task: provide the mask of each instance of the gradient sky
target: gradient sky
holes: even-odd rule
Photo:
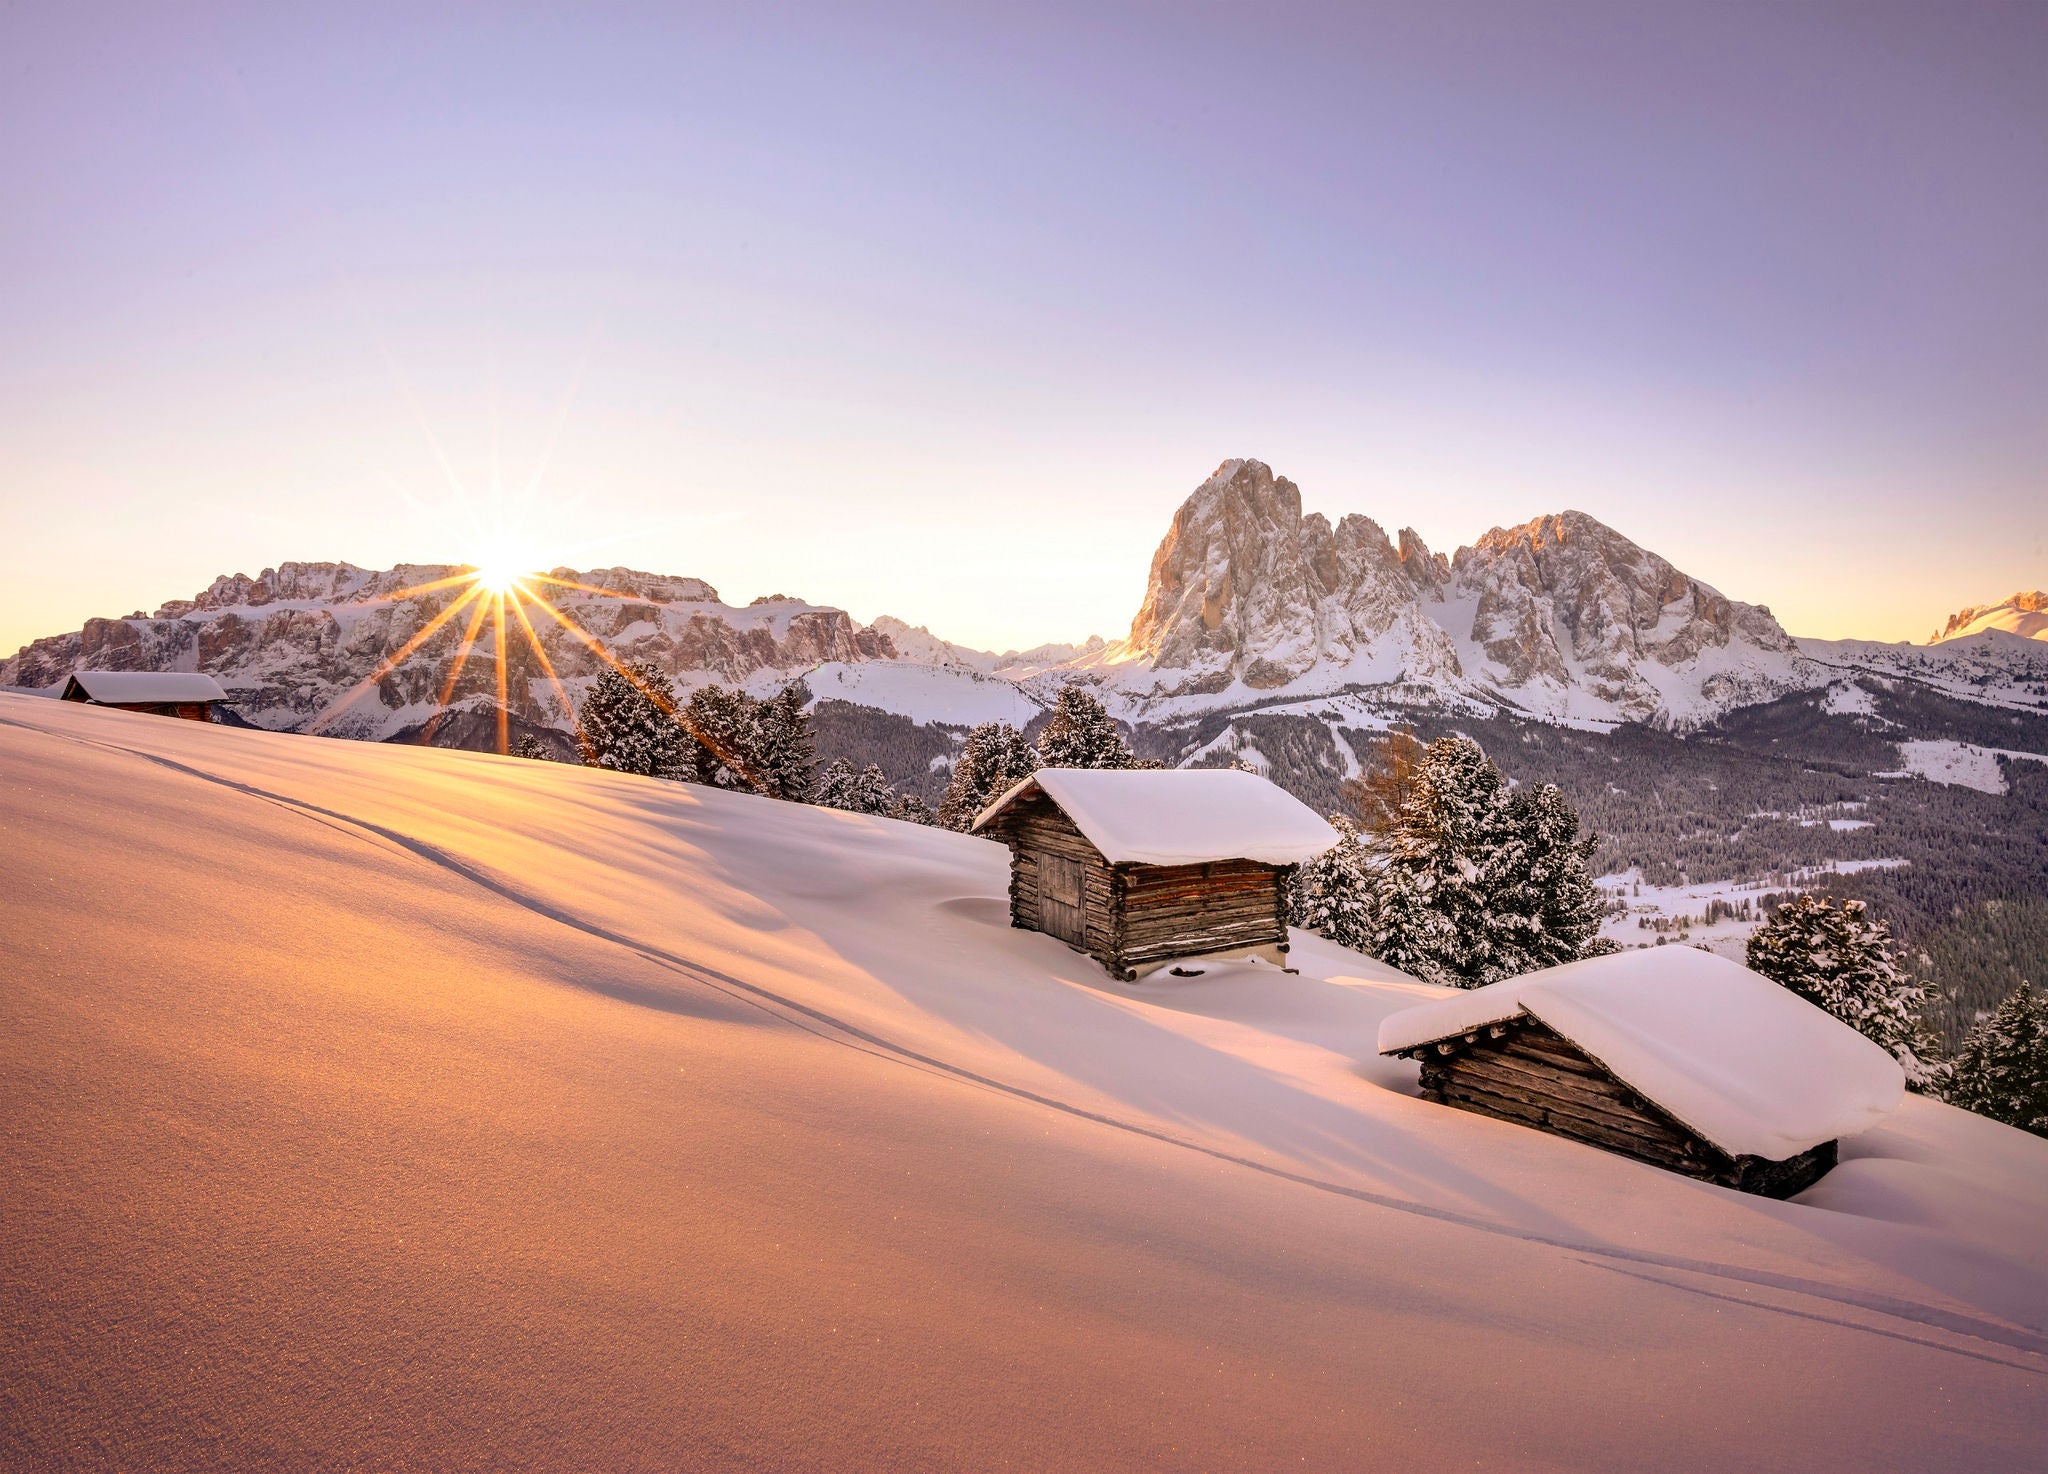
[[[1565,506],[1586,510],[1804,635],[1923,639],[1953,608],[2048,584],[2048,4],[1426,4],[658,7],[0,5],[0,650],[288,559],[475,561],[498,534],[537,564],[622,565],[709,578],[731,602],[784,591],[995,648],[1126,630],[1154,547],[1179,501],[1225,456],[1258,456],[1301,484],[1307,507],[1414,526],[1439,549]]]

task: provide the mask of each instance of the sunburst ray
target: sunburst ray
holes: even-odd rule
[[[574,706],[522,604],[522,599],[533,599],[537,602],[545,602],[521,583],[515,583],[513,587],[514,597],[511,602],[513,613],[523,628],[531,648],[561,703],[564,713],[573,724],[576,717]]]
[[[689,736],[705,748],[721,763],[757,792],[768,792],[766,782],[751,766],[725,743],[701,728],[666,694],[648,685],[607,651],[600,642],[570,617],[544,600],[537,600],[539,607],[600,658],[617,671],[680,725]]]
[[[476,634],[488,609],[489,599],[481,596],[481,585],[477,585],[480,596],[476,601],[468,624],[465,629],[461,643],[438,700],[438,709],[428,722],[421,736],[421,745],[431,745],[432,739],[446,715],[454,689],[473,647]]]
[[[502,589],[495,596],[493,609],[497,706],[496,730],[497,748],[500,755],[509,755],[509,729],[507,654],[505,632],[505,593]]]
[[[481,596],[481,590],[473,584],[410,638],[399,650],[390,656],[340,698],[323,710],[307,728],[308,733],[318,733],[367,690],[381,680],[428,640],[466,605]]]

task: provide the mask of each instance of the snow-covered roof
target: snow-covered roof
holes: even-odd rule
[[[1097,770],[1044,768],[1012,787],[977,816],[973,827],[978,830],[1026,791],[1038,788],[1056,803],[1109,862],[1171,865],[1242,859],[1275,865],[1303,863],[1335,845],[1337,836],[1329,824],[1293,796],[1256,774],[1234,769]]]
[[[66,689],[74,682],[93,702],[112,704],[155,704],[219,702],[227,699],[226,693],[212,676],[195,672],[149,672],[75,671],[69,679]]]
[[[1739,964],[1692,947],[1670,946],[1601,956],[1531,973],[1391,1014],[1380,1023],[1378,1050],[1387,1055],[1428,1045],[1527,1014],[1557,1032],[1640,1094],[1723,1151],[1778,1160],[1873,1127],[1900,1104],[1904,1082],[1901,1067],[1885,1050],[1830,1015]]]

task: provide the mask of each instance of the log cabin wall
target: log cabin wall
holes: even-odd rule
[[[1126,970],[1177,957],[1286,942],[1284,871],[1275,867],[1241,859],[1183,866],[1117,866],[1122,887],[1123,943],[1119,958]]]
[[[1487,1026],[1459,1039],[1448,1040],[1409,1052],[1422,1060],[1421,1083],[1423,1098],[1562,1135],[1689,1176],[1772,1197],[1787,1197],[1812,1184],[1836,1164],[1836,1142],[1828,1142],[1785,1160],[1728,1155],[1617,1079],[1602,1065],[1539,1021],[1523,1018]]]
[[[1013,856],[1010,893],[1012,925],[1062,936],[1058,903],[1052,899],[1048,874],[1061,860],[1081,867],[1081,947],[1118,977],[1128,979],[1139,968],[1174,958],[1286,942],[1286,869],[1238,859],[1183,866],[1111,865],[1056,804],[1043,793],[1029,793],[998,815],[983,832],[1008,844]]]
[[[984,830],[1009,845],[1013,857],[1010,892],[1012,925],[1026,929],[1049,931],[1041,901],[1046,885],[1047,860],[1065,860],[1081,867],[1082,949],[1114,970],[1120,944],[1116,878],[1111,866],[1057,805],[1041,793],[1031,793],[1014,802]]]

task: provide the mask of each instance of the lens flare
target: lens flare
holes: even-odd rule
[[[317,716],[306,730],[319,733],[466,610],[468,617],[424,735],[429,743],[446,714],[486,618],[490,618],[496,696],[495,709],[496,747],[500,754],[508,753],[511,715],[510,640],[515,632],[522,635],[565,713],[574,723],[575,708],[528,614],[529,604],[551,618],[565,633],[641,689],[666,714],[746,784],[760,792],[769,791],[764,779],[753,771],[741,755],[709,733],[700,730],[684,708],[644,684],[606,649],[601,641],[555,605],[536,585],[607,598],[626,599],[624,593],[530,571],[519,562],[494,559],[452,576],[402,590],[388,597],[395,601],[459,587],[453,599],[367,677]]]

